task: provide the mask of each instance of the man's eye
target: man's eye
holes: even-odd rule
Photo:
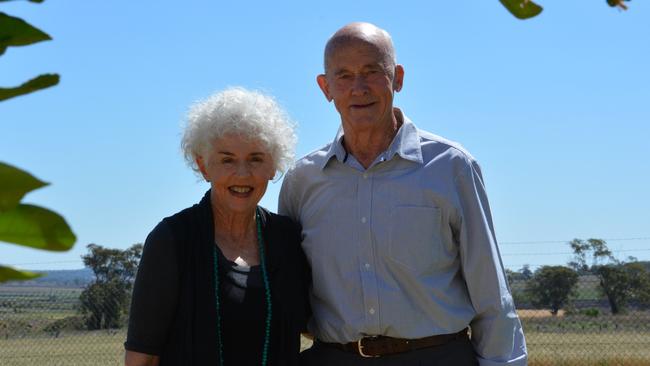
[[[234,160],[229,158],[224,158],[226,159],[222,159],[222,163],[225,164],[233,163]]]

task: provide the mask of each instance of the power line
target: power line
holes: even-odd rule
[[[53,264],[74,263],[78,263],[82,264],[84,263],[80,260],[70,260],[66,261],[56,261],[42,262],[22,263],[18,263],[8,264],[6,265],[13,266],[23,266],[34,265],[49,264]]]
[[[503,242],[499,242],[499,245],[521,245],[544,244],[564,244],[568,243],[574,239],[569,240],[565,240],[533,241],[517,241]],[[618,238],[600,239],[607,242],[624,241],[650,240],[650,237],[631,237],[629,238]]]
[[[502,253],[502,256],[524,256],[553,255],[572,255],[576,253],[571,252],[556,252],[550,253],[546,252],[548,253]],[[626,250],[619,250],[615,251],[616,253],[627,252],[641,252],[650,251],[650,249],[630,249]]]

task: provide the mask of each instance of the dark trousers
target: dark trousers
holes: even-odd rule
[[[300,366],[355,366],[359,365],[378,366],[477,366],[478,362],[473,347],[468,339],[459,339],[440,346],[422,349],[399,354],[392,355],[375,358],[364,358],[357,354],[347,352],[315,342],[311,348],[304,351],[300,354]]]

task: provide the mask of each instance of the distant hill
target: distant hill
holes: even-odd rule
[[[39,273],[44,273],[45,275],[36,279],[28,281],[12,281],[7,283],[3,283],[2,286],[9,287],[57,287],[80,288],[85,286],[94,280],[94,274],[88,267],[83,269],[73,270],[57,270],[33,271]]]

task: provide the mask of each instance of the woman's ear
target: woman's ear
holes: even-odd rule
[[[202,175],[207,182],[210,182],[207,172],[206,165],[206,163],[202,156],[198,156],[198,154],[195,158],[195,161]]]

